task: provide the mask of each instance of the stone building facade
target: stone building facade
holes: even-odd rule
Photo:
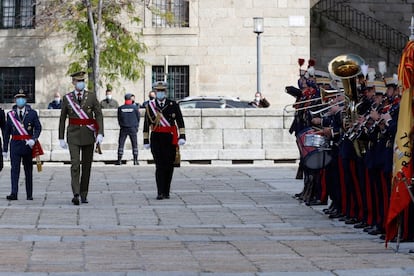
[[[256,0],[214,0],[164,1],[156,0],[149,3],[170,2],[186,2],[188,6],[188,27],[154,27],[154,18],[149,9],[142,7],[139,15],[143,19],[142,26],[134,27],[143,33],[143,41],[150,49],[143,57],[147,63],[144,78],[136,82],[122,81],[120,87],[114,87],[113,94],[115,99],[122,102],[124,92],[134,92],[139,102],[144,101],[154,79],[154,65],[163,68],[166,58],[170,67],[187,67],[188,95],[215,95],[238,97],[244,100],[252,100],[256,91],[256,35],[253,31],[253,17],[264,17],[264,32],[261,36],[262,46],[261,67],[262,92],[270,101],[275,108],[291,102],[292,98],[285,93],[284,86],[296,84],[298,73],[297,57],[308,59],[310,50],[309,15],[311,1],[295,0],[274,0],[270,1]],[[66,75],[69,58],[63,49],[65,45],[70,39],[70,33],[53,33],[46,35],[43,29],[20,29],[8,28],[0,30],[0,68],[19,68],[28,67],[33,68],[35,104],[36,108],[45,108],[55,92],[65,93],[71,89],[71,79]],[[99,94],[102,99],[104,93],[101,90]],[[0,90],[0,98],[4,86]]]

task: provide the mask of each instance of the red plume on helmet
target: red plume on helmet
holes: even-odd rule
[[[301,58],[298,58],[298,63],[300,67],[304,64],[305,60],[306,59]]]

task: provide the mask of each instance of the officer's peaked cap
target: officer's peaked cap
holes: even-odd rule
[[[14,98],[17,98],[24,97],[25,99],[26,95],[23,89],[19,89],[19,90],[14,96]]]
[[[125,93],[124,99],[127,100],[131,100],[132,94],[131,93],[127,93],[126,95]]]
[[[85,71],[78,71],[80,72],[76,72],[70,75],[71,76],[73,80],[85,80],[86,76],[85,77],[86,73]]]
[[[154,82],[152,85],[152,88],[156,90],[166,90],[168,86],[168,83],[164,81],[156,81],[158,82]]]

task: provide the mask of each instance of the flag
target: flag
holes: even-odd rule
[[[412,169],[412,141],[413,115],[412,106],[414,71],[414,41],[409,41],[405,47],[402,54],[398,70],[399,83],[402,87],[402,94],[398,119],[397,131],[394,143],[393,170],[393,175],[389,208],[386,223],[386,243],[397,235],[398,229],[398,216],[409,204],[411,200],[409,192],[407,188],[411,185]]]

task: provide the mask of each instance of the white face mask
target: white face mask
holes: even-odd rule
[[[112,95],[106,95],[106,99],[111,100],[112,99]]]
[[[260,97],[255,97],[255,101],[258,102],[260,101]]]
[[[60,101],[60,98],[56,97],[55,99],[54,97],[54,101],[57,103],[61,102]]]

